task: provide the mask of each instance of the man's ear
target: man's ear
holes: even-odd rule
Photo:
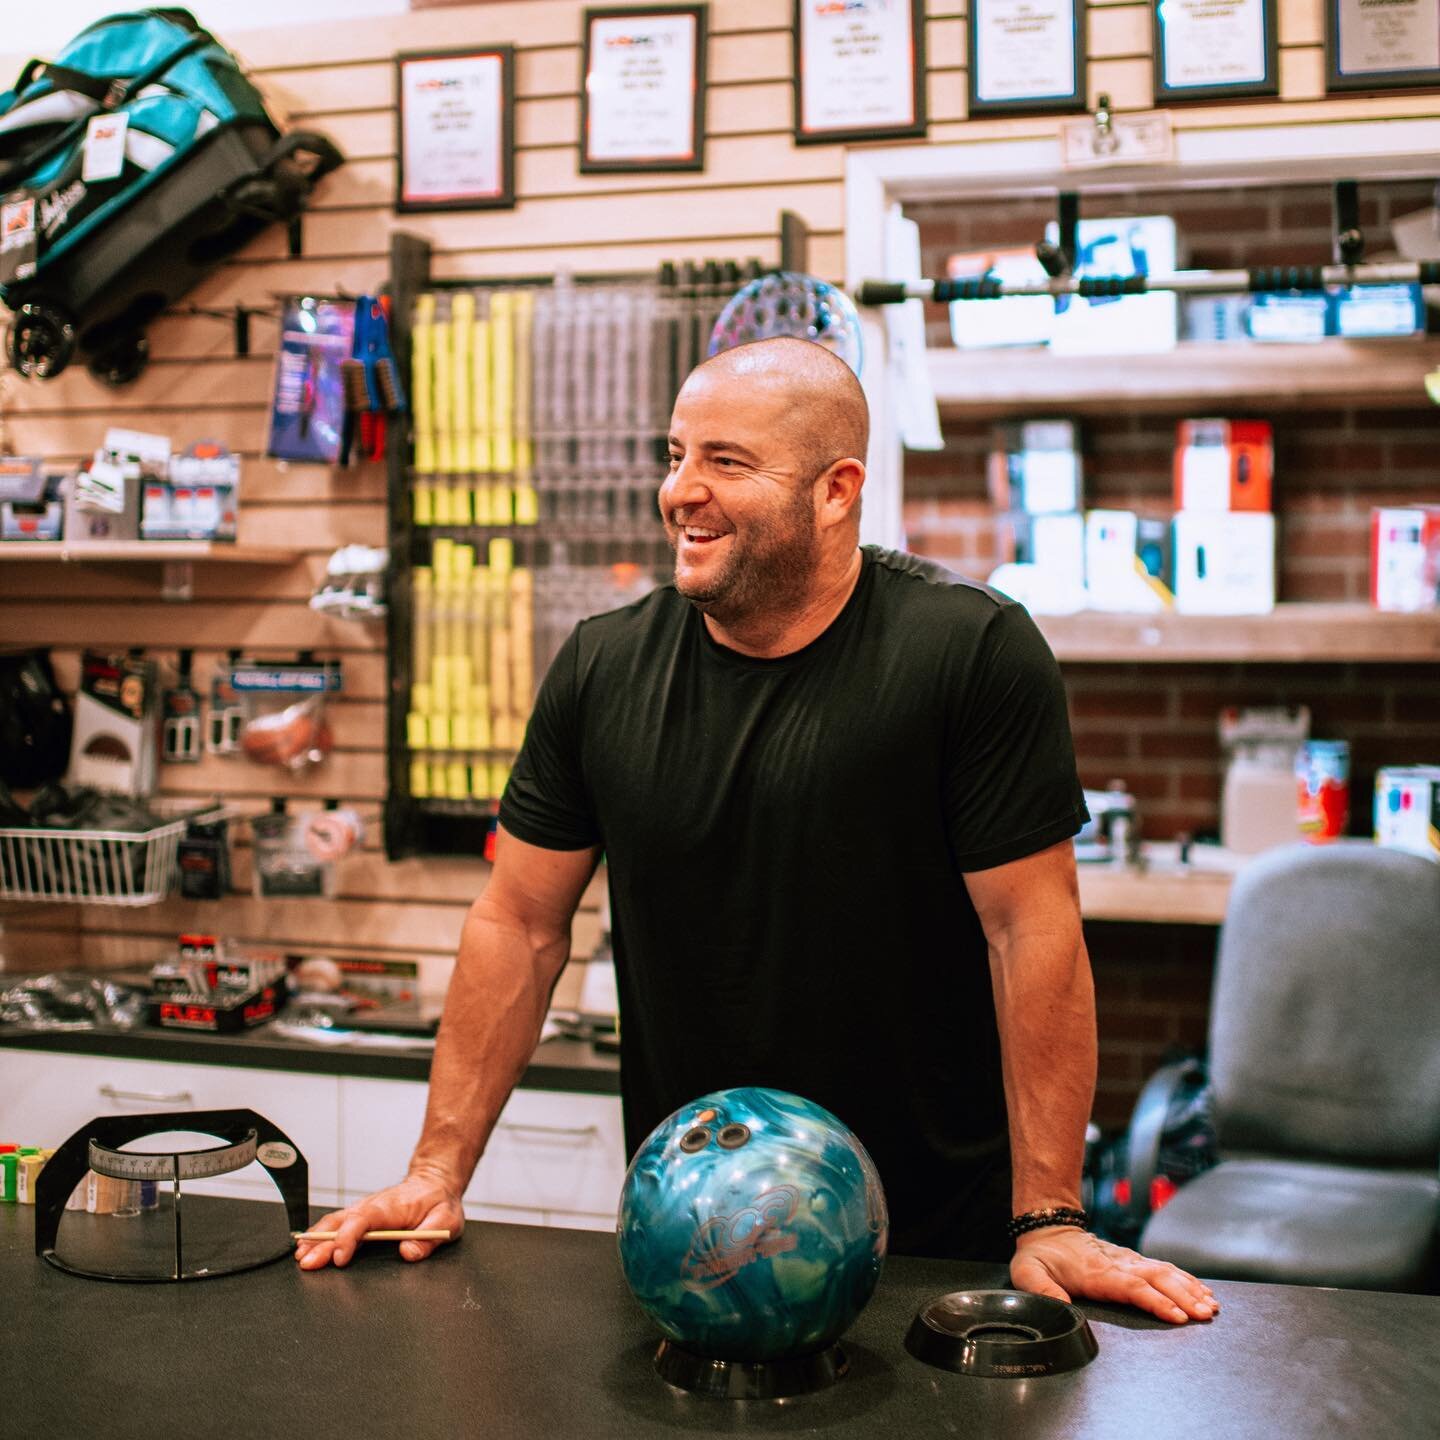
[[[858,504],[866,473],[864,464],[855,458],[845,458],[835,462],[819,478],[818,483],[824,486],[819,499],[819,522],[822,527],[827,528],[843,523],[852,518]]]

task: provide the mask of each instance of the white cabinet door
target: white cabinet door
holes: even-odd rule
[[[248,1107],[288,1133],[308,1162],[311,1203],[331,1205],[339,1201],[339,1080],[335,1076],[40,1051],[0,1048],[0,1132],[19,1143],[57,1146],[94,1116]],[[278,1191],[262,1166],[253,1165],[206,1182],[187,1182],[186,1191],[268,1199],[278,1199]],[[202,1148],[215,1143],[213,1137],[193,1136],[185,1148]]]
[[[468,1217],[605,1229],[612,1228],[624,1171],[623,1132],[619,1097],[521,1089],[511,1095],[463,1199]],[[356,1198],[401,1179],[421,1130],[428,1086],[418,1082],[346,1078],[342,1080],[342,1186],[349,1198]]]

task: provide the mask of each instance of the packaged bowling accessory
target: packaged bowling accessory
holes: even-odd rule
[[[67,494],[64,523],[65,538],[73,542],[128,540],[139,539],[143,496],[148,485],[168,479],[172,447],[170,437],[111,427],[89,463],[72,477]]]
[[[282,306],[280,344],[277,357],[269,433],[265,454],[274,459],[334,465],[339,462],[347,412],[344,366],[353,356],[356,309],[353,301],[301,297],[288,300]]]
[[[1333,842],[1344,834],[1349,815],[1350,748],[1347,741],[1309,740],[1300,746],[1295,758],[1298,828],[1302,838],[1316,843]]]
[[[1089,606],[1097,610],[1136,613],[1158,612],[1174,607],[1170,521],[1138,516],[1134,511],[1091,510],[1085,516],[1085,583]]]
[[[233,541],[237,535],[241,458],[217,440],[199,440],[170,459],[167,474],[149,476],[144,483],[140,526],[141,538],[150,540],[181,539]]]
[[[333,746],[333,736],[325,716],[325,698],[343,687],[340,661],[317,662],[303,656],[295,662],[272,664],[245,661],[231,667],[229,681],[245,711],[239,738],[241,751],[255,762],[298,771],[320,762]]]
[[[361,818],[353,808],[341,807],[339,800],[326,800],[322,811],[307,815],[303,838],[306,846],[318,861],[331,864],[352,852],[363,841],[364,827]]]
[[[245,705],[235,690],[231,680],[234,671],[241,664],[241,651],[231,649],[224,664],[217,666],[212,678],[206,734],[206,747],[210,754],[229,755],[240,751],[240,740],[245,718]]]
[[[1179,421],[1174,464],[1174,498],[1176,511],[1268,512],[1271,508],[1273,472],[1273,430],[1269,421],[1251,420],[1200,419]]]
[[[403,394],[390,342],[388,297],[365,295],[354,302],[352,356],[342,363],[347,415],[341,439],[340,462],[347,465],[354,453],[362,460],[384,461],[386,453],[387,419],[404,409]]]
[[[1440,766],[1382,767],[1376,774],[1374,800],[1374,836],[1376,843],[1440,861]]]
[[[1369,338],[1413,335],[1425,331],[1425,308],[1421,284],[1342,286],[1331,296],[1330,333],[1347,338]]]
[[[1325,294],[1283,293],[1260,293],[1250,298],[1246,313],[1245,326],[1247,336],[1255,341],[1285,343],[1319,343],[1325,339],[1330,330],[1330,302]]]
[[[83,654],[80,684],[76,697],[74,726],[68,778],[72,784],[133,796],[149,795],[155,789],[160,721],[160,696],[156,664],[137,652],[117,656],[88,651]]]
[[[390,555],[387,549],[355,544],[345,546],[334,552],[327,563],[325,578],[310,600],[310,609],[348,620],[382,620],[386,614],[386,576]]]
[[[176,684],[165,691],[162,700],[162,757],[168,763],[198,763],[201,757],[201,726],[200,699],[191,682],[192,676],[193,650],[181,649],[178,658],[178,676]]]
[[[320,898],[334,895],[335,875],[333,861],[317,853],[309,843],[310,817],[289,815],[285,797],[274,797],[270,812],[250,819],[254,852],[252,891],[258,899],[287,898]]]
[[[1218,729],[1221,748],[1226,758],[1221,801],[1221,845],[1237,854],[1253,854],[1300,838],[1296,806],[1295,757],[1309,737],[1311,718],[1307,707],[1294,707],[1228,707],[1220,712]]]
[[[1038,420],[1008,423],[998,427],[987,461],[987,482],[992,501],[1001,512],[1018,511],[1033,515],[1074,512],[1082,509],[1081,461],[1075,423],[1068,420]]]
[[[62,536],[64,501],[61,477],[46,472],[44,460],[39,457],[0,456],[0,541],[57,540]]]
[[[289,1136],[253,1110],[231,1109],[95,1117],[53,1152],[35,1183],[35,1251],[50,1264],[71,1274],[108,1280],[161,1281],[196,1280],[246,1270],[292,1254],[292,1234],[303,1232],[309,1219],[308,1164]],[[258,1164],[278,1188],[284,1211],[265,1204],[242,1219],[181,1203],[185,1185],[237,1172]],[[94,1177],[97,1202],[91,1213],[139,1212],[128,1221],[98,1232],[66,1206],[77,1185],[87,1182],[87,1172]],[[185,1151],[126,1148],[151,1137],[175,1132],[213,1137],[222,1144]],[[170,1232],[160,1244],[149,1227],[168,1224]]]
[[[186,899],[220,900],[229,893],[231,874],[228,818],[223,814],[192,818],[188,821],[177,848],[180,895]]]
[[[254,950],[204,934],[182,934],[174,957],[152,966],[147,1014],[150,1023],[163,1027],[215,1033],[232,1033],[267,1022],[284,1006],[287,995],[285,958],[267,951]]]
[[[1055,301],[1043,296],[1011,296],[983,302],[955,301],[949,307],[952,340],[958,349],[974,349],[1047,344],[1054,329]],[[992,278],[1003,283],[1043,284],[1049,278],[1032,247],[1013,247],[951,254],[947,260],[947,277],[953,279]]]
[[[1229,615],[1269,613],[1275,606],[1275,520],[1272,514],[1193,511],[1178,513],[1173,520],[1176,610],[1189,614]]]
[[[71,748],[73,724],[70,705],[56,679],[47,648],[0,655],[0,783],[27,789],[58,779],[64,772]]]
[[[1403,508],[1376,508],[1371,511],[1371,602],[1378,610],[1416,612],[1440,608],[1440,506],[1416,506]]]

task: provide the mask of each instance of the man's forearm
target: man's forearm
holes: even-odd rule
[[[1015,1214],[1055,1207],[1079,1207],[1085,1131],[1092,1106],[1096,1072],[1096,1030],[1093,986],[1087,952],[1077,926],[1010,936],[991,946],[991,964],[1000,1034],[1013,1166],[1012,1202]]]
[[[521,924],[486,908],[482,900],[473,906],[465,924],[435,1048],[423,1131],[410,1165],[411,1174],[421,1170],[438,1175],[458,1193],[464,1190],[509,1094],[522,1075],[534,1051],[554,984],[569,954],[569,934],[549,939],[532,936]]]

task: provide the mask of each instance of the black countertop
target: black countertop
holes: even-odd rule
[[[428,1081],[432,1051],[428,1047],[378,1048],[361,1043],[315,1044],[273,1033],[267,1025],[235,1035],[217,1035],[141,1025],[131,1030],[33,1031],[0,1025],[0,1047],[132,1058],[378,1078]],[[596,1050],[589,1042],[560,1036],[541,1043],[520,1083],[523,1087],[598,1094],[619,1094],[619,1063],[616,1054]]]
[[[418,1266],[401,1262],[390,1245],[370,1245],[347,1270],[303,1274],[288,1260],[232,1277],[178,1284],[136,1285],[96,1282],[57,1272],[33,1255],[33,1210],[0,1206],[0,1373],[6,1381],[0,1436],[158,1440],[173,1436],[444,1437],[471,1435],[507,1440],[764,1432],[852,1437],[981,1436],[1023,1440],[1142,1440],[1199,1433],[1228,1440],[1353,1437],[1383,1440],[1433,1436],[1440,1412],[1440,1298],[1215,1282],[1223,1311],[1212,1324],[1175,1328],[1128,1311],[1086,1305],[1101,1350],[1092,1364],[1073,1374],[1018,1381],[962,1377],[925,1366],[903,1351],[902,1337],[917,1306],[937,1293],[1004,1283],[999,1267],[907,1259],[890,1260],[876,1295],[846,1338],[852,1372],[830,1391],[781,1403],[704,1400],[667,1388],[650,1370],[657,1334],[624,1288],[611,1236],[595,1233],[471,1223],[462,1241]],[[277,1207],[210,1201],[235,1207],[244,1225]]]

